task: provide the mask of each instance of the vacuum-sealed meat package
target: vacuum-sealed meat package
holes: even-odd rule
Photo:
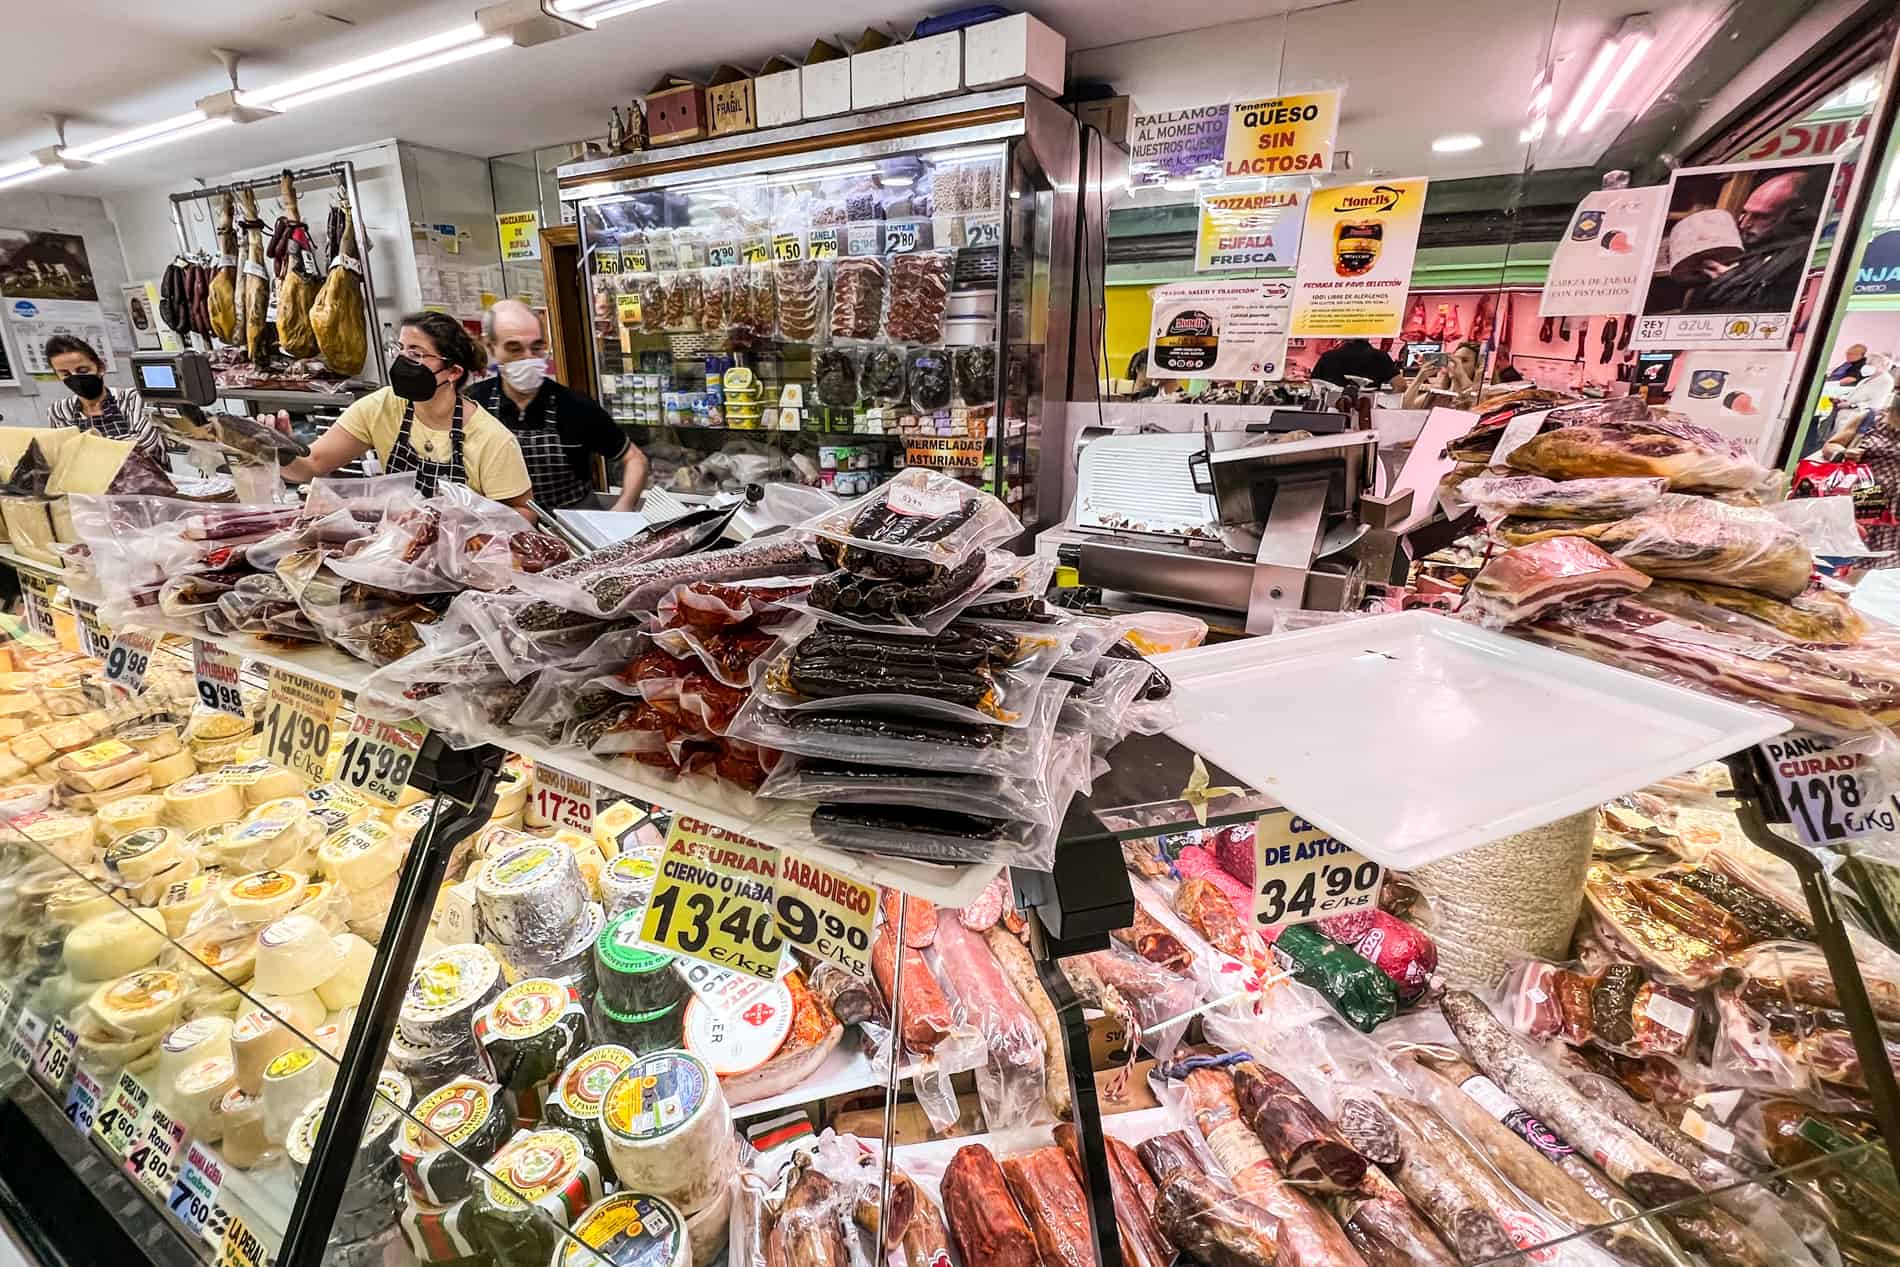
[[[854,256],[834,260],[832,282],[832,304],[829,326],[831,338],[835,340],[870,341],[878,337],[884,306],[889,270],[883,257]]]
[[[952,277],[953,256],[950,252],[928,251],[892,256],[889,268],[889,302],[884,324],[884,336],[895,343],[936,344],[942,341],[945,310]]]
[[[1692,1049],[1698,1028],[1697,999],[1692,991],[1653,980],[1645,969],[1634,963],[1615,963],[1594,974],[1536,960],[1530,960],[1513,969],[1502,986],[1503,1010],[1513,1029],[1529,1037],[1542,1039],[1560,1035],[1573,1046],[1595,1045],[1622,1055],[1683,1057]]]
[[[1002,544],[1022,531],[1022,524],[1001,501],[942,472],[909,467],[889,481],[851,504],[827,511],[801,525],[799,531],[816,542],[820,556],[827,565],[878,578],[923,581],[953,569],[978,550]]]

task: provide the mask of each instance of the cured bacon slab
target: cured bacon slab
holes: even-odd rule
[[[1650,585],[1650,577],[1617,560],[1593,542],[1564,535],[1513,548],[1491,560],[1471,583],[1482,611],[1507,625],[1533,620],[1559,607],[1569,607],[1640,592]]]
[[[1008,1186],[1029,1222],[1041,1256],[1042,1267],[1093,1267],[1093,1253],[1090,1241],[1087,1198],[1061,1147],[1050,1145],[1021,1156],[1005,1159],[1002,1164]]]

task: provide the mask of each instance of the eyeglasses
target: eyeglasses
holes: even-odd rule
[[[387,350],[392,357],[403,357],[422,364],[432,360],[446,364],[446,358],[430,351],[396,342],[389,345]]]

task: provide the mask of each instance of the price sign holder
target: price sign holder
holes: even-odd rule
[[[103,660],[107,657],[112,643],[112,633],[101,622],[96,605],[82,600],[72,599],[71,604],[77,618],[81,649],[84,654]]]
[[[28,628],[33,632],[49,638],[55,636],[52,608],[56,585],[51,579],[31,570],[21,569],[18,573],[23,595],[23,608]]]
[[[392,807],[398,803],[430,729],[419,720],[392,722],[372,718],[359,710],[355,715],[340,760],[335,782]]]
[[[324,783],[332,730],[341,699],[340,689],[279,668],[272,668],[263,719],[265,742],[263,756],[304,776],[308,784]]]
[[[239,687],[240,661],[235,654],[204,640],[194,640],[194,667],[198,697],[207,709],[243,718],[247,716]]]
[[[36,1078],[56,1097],[62,1093],[75,1068],[76,1032],[62,1017],[55,1016],[35,1058],[33,1069]]]
[[[778,973],[784,943],[772,907],[777,871],[777,851],[772,847],[684,815],[675,816],[646,913],[640,940],[655,946],[764,979],[774,979]]]
[[[64,1114],[79,1136],[86,1137],[92,1134],[95,1122],[107,1091],[96,1077],[83,1067],[76,1067],[64,1104]]]
[[[771,244],[768,238],[760,237],[743,240],[739,248],[741,262],[749,265],[765,263],[771,259]]]
[[[836,226],[811,229],[807,244],[807,251],[810,258],[815,259],[836,258],[840,253],[840,232]]]
[[[1262,814],[1256,825],[1254,919],[1257,927],[1298,924],[1376,906],[1384,869],[1291,811]]]
[[[878,902],[877,889],[813,864],[790,854],[780,853],[774,910],[784,938],[868,981],[871,977],[870,952],[871,934]]]
[[[1900,827],[1900,798],[1880,795],[1873,778],[1871,761],[1824,736],[1793,731],[1759,745],[1798,839],[1810,847],[1828,846],[1871,834],[1890,834]]]
[[[264,1244],[248,1227],[240,1215],[231,1213],[226,1223],[218,1254],[217,1267],[264,1267],[268,1257]]]
[[[799,233],[776,233],[772,239],[772,256],[775,261],[791,263],[804,259],[806,248],[805,239]]]
[[[128,1152],[125,1170],[156,1197],[163,1199],[170,1193],[186,1144],[185,1126],[161,1104],[152,1102],[138,1124],[133,1146]]]
[[[9,1033],[7,1048],[7,1063],[25,1070],[32,1069],[40,1047],[46,1035],[46,1022],[31,1010],[23,1006]]]
[[[212,1222],[223,1180],[223,1161],[205,1145],[194,1141],[189,1147],[167,1200],[167,1207],[193,1235],[203,1238]]]
[[[719,240],[709,244],[707,250],[709,266],[716,267],[730,266],[739,262],[739,252],[737,244],[728,240]]]
[[[138,1136],[139,1124],[150,1101],[149,1093],[134,1075],[127,1071],[120,1071],[93,1125],[93,1135],[110,1157],[122,1163],[130,1152]]]
[[[592,835],[596,793],[591,783],[578,777],[538,763],[534,772],[536,808],[542,819],[557,826]]]
[[[105,680],[120,686],[135,696],[142,691],[151,656],[157,642],[157,636],[148,631],[126,628],[115,636],[105,658]]]
[[[968,216],[964,222],[964,246],[977,249],[1000,246],[1002,235],[1001,215]]]

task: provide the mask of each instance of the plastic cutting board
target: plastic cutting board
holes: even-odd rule
[[[1174,681],[1183,723],[1168,734],[1388,868],[1410,868],[1561,818],[1790,730],[1781,717],[1613,668],[1443,616],[1420,611],[1368,617],[1281,635],[1242,640],[1156,657]]]

